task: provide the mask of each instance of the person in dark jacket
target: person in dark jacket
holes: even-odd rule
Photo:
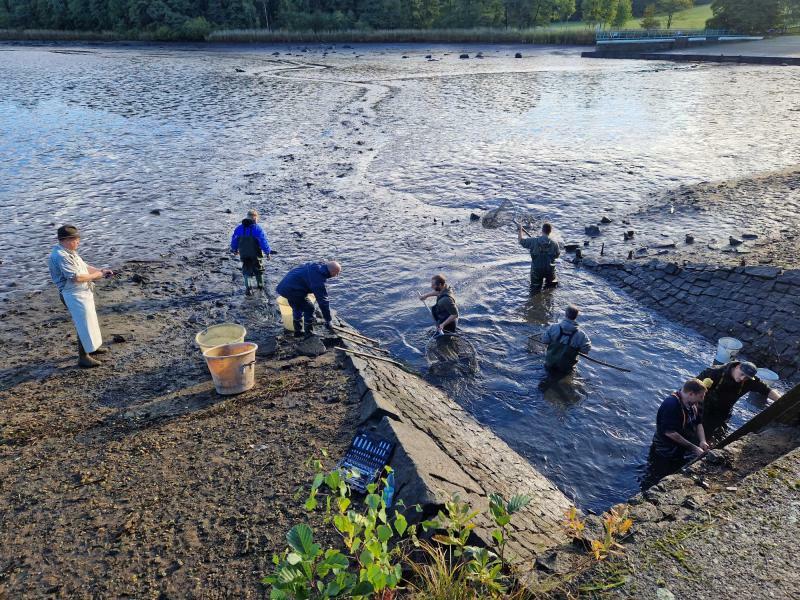
[[[287,273],[278,285],[275,291],[287,300],[293,311],[293,324],[295,337],[303,336],[303,327],[307,336],[313,335],[314,323],[314,307],[307,296],[313,294],[322,313],[327,328],[331,329],[331,315],[328,295],[325,282],[330,278],[338,276],[341,271],[341,265],[334,261],[326,262],[308,262],[293,269]]]
[[[672,393],[663,400],[659,408],[656,419],[656,429],[651,447],[648,468],[642,483],[642,489],[647,489],[664,477],[678,470],[691,458],[705,454],[709,449],[702,421],[702,407],[710,382],[691,379],[684,383],[681,389]]]
[[[437,325],[437,333],[441,334],[442,332],[455,333],[459,315],[454,293],[451,287],[447,285],[445,277],[440,274],[431,277],[431,292],[419,296],[423,302],[428,298],[435,297],[436,301],[431,308],[433,318]]]
[[[704,403],[703,423],[707,431],[714,431],[730,418],[734,406],[739,399],[749,392],[756,392],[768,397],[772,401],[779,399],[782,395],[776,390],[771,388],[757,377],[757,368],[755,364],[748,362],[733,361],[722,365],[713,366],[702,371],[698,379],[711,379],[712,385]]]
[[[557,284],[555,259],[560,256],[560,249],[558,243],[550,238],[552,227],[550,223],[544,223],[541,230],[541,235],[537,237],[523,237],[524,232],[522,225],[518,223],[518,239],[521,246],[529,250],[531,258],[531,268],[530,273],[532,290],[539,290],[544,283],[545,287],[555,287]]]
[[[258,212],[252,209],[247,212],[247,216],[235,229],[230,243],[231,252],[238,255],[242,264],[242,271],[245,283],[246,295],[252,295],[252,289],[250,285],[251,276],[255,278],[258,290],[263,289],[263,259],[265,255],[269,261],[271,250],[267,238],[262,228],[258,223]]]
[[[542,336],[542,342],[548,345],[545,357],[545,367],[549,374],[557,378],[569,374],[577,363],[579,353],[587,354],[591,349],[591,342],[587,334],[580,330],[576,321],[580,310],[574,305],[570,304],[565,311],[565,317],[560,323],[551,325]]]

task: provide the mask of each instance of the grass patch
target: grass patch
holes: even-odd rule
[[[705,5],[700,5],[678,12],[673,15],[671,30],[689,29],[694,30],[701,30],[706,28],[706,21],[713,16],[710,3]],[[641,17],[629,19],[625,24],[624,29],[641,29]],[[667,16],[662,14],[657,14],[656,17],[661,20],[662,26],[666,27]]]
[[[694,536],[707,530],[711,524],[694,524],[670,533],[654,541],[655,548],[663,554],[674,559],[688,574],[695,575],[699,570],[690,564],[688,551],[683,544],[684,541]]]

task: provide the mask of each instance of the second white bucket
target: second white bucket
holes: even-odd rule
[[[740,340],[730,337],[719,338],[717,352],[715,359],[715,363],[723,364],[729,362],[734,359],[742,348],[743,344]]]
[[[282,296],[278,296],[277,299],[278,306],[280,311],[283,325],[286,330],[292,332],[294,331],[293,318],[293,311],[286,298]],[[307,297],[310,302],[315,303],[316,300],[314,294],[309,294]]]

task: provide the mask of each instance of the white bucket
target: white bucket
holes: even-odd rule
[[[293,311],[286,298],[278,295],[277,300],[284,328],[288,331],[294,332],[293,317]],[[315,303],[316,301],[315,297],[312,293],[307,296],[310,302]]]
[[[248,342],[217,346],[209,349],[203,353],[212,376],[217,393],[224,395],[237,394],[251,389],[255,383],[255,353],[258,347],[255,343]]]
[[[724,337],[719,339],[717,353],[715,359],[715,363],[722,364],[729,362],[734,359],[742,348],[743,344],[740,340],[730,337]]]
[[[778,374],[771,370],[764,368],[758,368],[757,371],[756,376],[761,380],[771,387],[774,387],[775,383],[779,382],[780,378]]]
[[[243,342],[246,334],[246,330],[243,326],[233,323],[224,323],[211,326],[198,333],[195,337],[195,341],[199,348],[204,351],[219,345],[231,344]]]

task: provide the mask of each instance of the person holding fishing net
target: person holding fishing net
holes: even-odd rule
[[[441,334],[444,332],[455,333],[459,315],[454,293],[451,287],[447,285],[445,277],[438,273],[431,278],[431,292],[424,294],[419,294],[419,297],[424,303],[427,298],[433,297],[437,299],[431,308],[431,312],[437,327],[437,333]]]
[[[560,256],[560,249],[558,243],[550,237],[553,226],[549,223],[543,223],[541,230],[541,236],[531,237],[521,224],[517,223],[519,244],[530,251],[531,261],[530,279],[532,291],[537,291],[542,288],[543,283],[545,288],[552,288],[557,286],[557,282],[555,259]]]
[[[565,311],[565,318],[559,323],[551,325],[544,333],[542,337],[542,342],[548,345],[545,356],[545,368],[551,378],[559,379],[571,373],[578,361],[579,354],[587,355],[591,348],[591,342],[587,334],[580,329],[576,321],[580,310],[574,305],[570,304]]]

